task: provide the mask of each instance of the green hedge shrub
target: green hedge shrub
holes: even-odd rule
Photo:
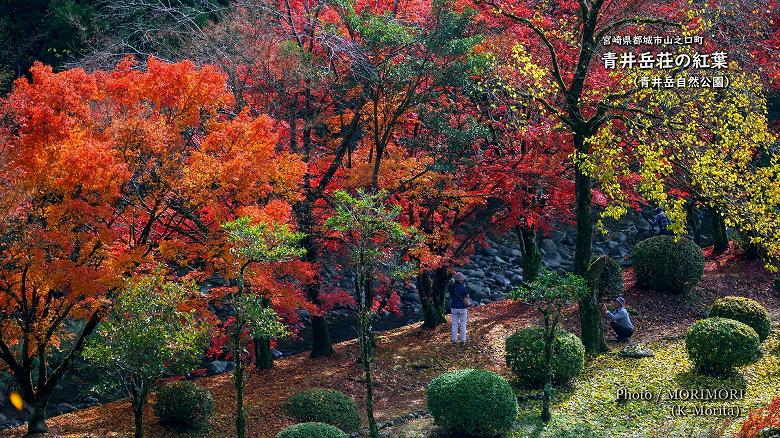
[[[727,372],[734,368],[755,362],[760,356],[760,343],[758,335],[751,327],[741,322],[724,318],[714,317],[697,321],[689,329],[685,339],[686,347],[690,358],[698,372],[710,374],[719,374]]]
[[[659,291],[680,294],[687,293],[697,285],[703,274],[704,268],[704,257],[701,249],[693,241],[683,238],[678,241],[672,236],[655,236],[642,241],[636,244],[632,252],[633,265],[638,284],[643,287],[648,287]]]
[[[718,317],[732,319],[747,324],[755,330],[762,342],[768,337],[771,331],[771,320],[767,311],[761,304],[754,300],[743,297],[728,296],[717,299],[712,305],[709,310],[708,317]]]
[[[602,256],[592,260],[588,270],[587,279],[590,287],[599,291],[599,295],[603,298],[613,298],[623,295],[624,289],[624,284],[622,275],[623,271],[620,263],[608,256]]]
[[[284,410],[293,418],[301,422],[316,422],[329,424],[335,426],[344,431],[350,433],[359,429],[361,425],[361,418],[360,411],[355,401],[347,395],[337,390],[315,388],[299,392],[290,397],[284,404]]]
[[[153,410],[160,423],[177,430],[201,430],[207,427],[209,418],[213,410],[213,403],[212,396],[206,388],[186,381],[178,381],[167,384],[158,390]]]
[[[529,385],[542,385],[545,379],[544,358],[544,348],[543,329],[539,327],[527,327],[509,336],[505,341],[506,347],[505,359],[507,365],[520,380]],[[553,356],[552,361],[553,381],[557,383],[565,382],[577,376],[583,370],[585,350],[581,340],[573,334],[560,329],[556,334],[556,338],[553,344]]]
[[[348,438],[348,435],[337,427],[325,423],[313,422],[306,422],[293,425],[286,428],[277,434],[277,438]]]
[[[451,433],[477,437],[491,437],[509,432],[513,426],[518,408],[516,396],[508,382],[502,377],[489,371],[472,369],[465,369],[446,373],[434,378],[427,388],[427,404],[436,424]]]

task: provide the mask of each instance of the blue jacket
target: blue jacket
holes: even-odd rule
[[[451,297],[451,309],[465,309],[466,307],[464,302],[464,298],[469,295],[468,289],[464,283],[459,283],[457,281],[450,285],[449,289],[449,293]]]
[[[610,320],[614,322],[618,325],[629,329],[633,329],[634,327],[631,321],[628,313],[625,307],[621,307],[612,312],[606,312],[606,317]]]

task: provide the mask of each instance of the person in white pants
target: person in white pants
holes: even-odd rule
[[[453,344],[460,342],[465,345],[467,338],[467,329],[468,307],[470,300],[468,289],[465,284],[465,275],[457,271],[453,277],[455,281],[450,285],[449,290],[451,298],[451,317],[452,321],[451,340]]]

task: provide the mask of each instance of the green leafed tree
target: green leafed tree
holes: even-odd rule
[[[510,296],[514,299],[522,300],[534,306],[541,315],[544,343],[544,362],[545,377],[541,418],[545,423],[551,419],[550,404],[552,393],[553,367],[552,369],[553,347],[556,331],[560,322],[561,312],[564,307],[588,295],[590,291],[586,280],[571,273],[562,274],[543,268],[536,279],[526,287],[514,290]]]
[[[236,390],[236,437],[245,438],[245,413],[243,405],[244,378],[245,368],[241,358],[246,350],[246,335],[267,342],[271,339],[286,336],[286,329],[279,316],[260,296],[251,293],[246,283],[246,277],[249,269],[254,265],[277,263],[296,259],[305,255],[305,250],[299,245],[304,236],[303,233],[292,231],[287,225],[262,222],[255,223],[248,217],[242,217],[222,225],[223,230],[227,233],[231,244],[231,253],[233,257],[233,279],[237,287],[231,298],[231,303],[236,312],[229,327],[234,359],[236,364],[234,379]]]
[[[366,408],[371,438],[379,437],[377,424],[373,414],[373,387],[371,365],[373,356],[372,335],[372,324],[379,312],[387,309],[397,295],[392,292],[393,283],[407,279],[414,274],[414,267],[407,256],[410,250],[421,243],[420,236],[414,228],[404,227],[398,220],[401,207],[388,205],[385,201],[386,194],[382,192],[371,194],[359,190],[355,196],[343,191],[335,191],[334,198],[335,213],[325,221],[325,226],[334,232],[334,237],[340,242],[345,269],[352,275],[360,351],[360,360],[365,376]]]
[[[85,360],[101,370],[101,375],[105,377],[107,385],[114,387],[130,397],[135,421],[135,438],[143,437],[142,415],[149,393],[155,389],[162,378],[185,373],[196,367],[207,344],[208,325],[197,315],[195,310],[185,310],[188,298],[197,293],[193,284],[184,284],[167,281],[160,272],[127,283],[127,287],[118,296],[113,309],[107,320],[100,325],[96,333],[88,342],[83,353]]]

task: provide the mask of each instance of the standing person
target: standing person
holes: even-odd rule
[[[467,337],[467,326],[468,308],[470,304],[470,300],[468,288],[465,284],[465,275],[457,271],[453,277],[455,281],[449,286],[449,292],[451,299],[451,316],[452,322],[451,337],[451,341],[453,345],[459,341],[458,333],[460,330],[460,342],[465,345]]]
[[[667,228],[671,223],[669,218],[666,214],[663,208],[660,207],[655,210],[656,214],[651,224],[657,236],[658,235],[670,235],[674,234]]]
[[[617,297],[615,301],[619,307],[612,312],[607,311],[606,305],[602,304],[602,310],[604,315],[610,322],[612,328],[616,334],[616,340],[619,342],[626,342],[632,335],[634,331],[634,327],[630,319],[628,312],[625,307],[625,299],[622,297]]]

